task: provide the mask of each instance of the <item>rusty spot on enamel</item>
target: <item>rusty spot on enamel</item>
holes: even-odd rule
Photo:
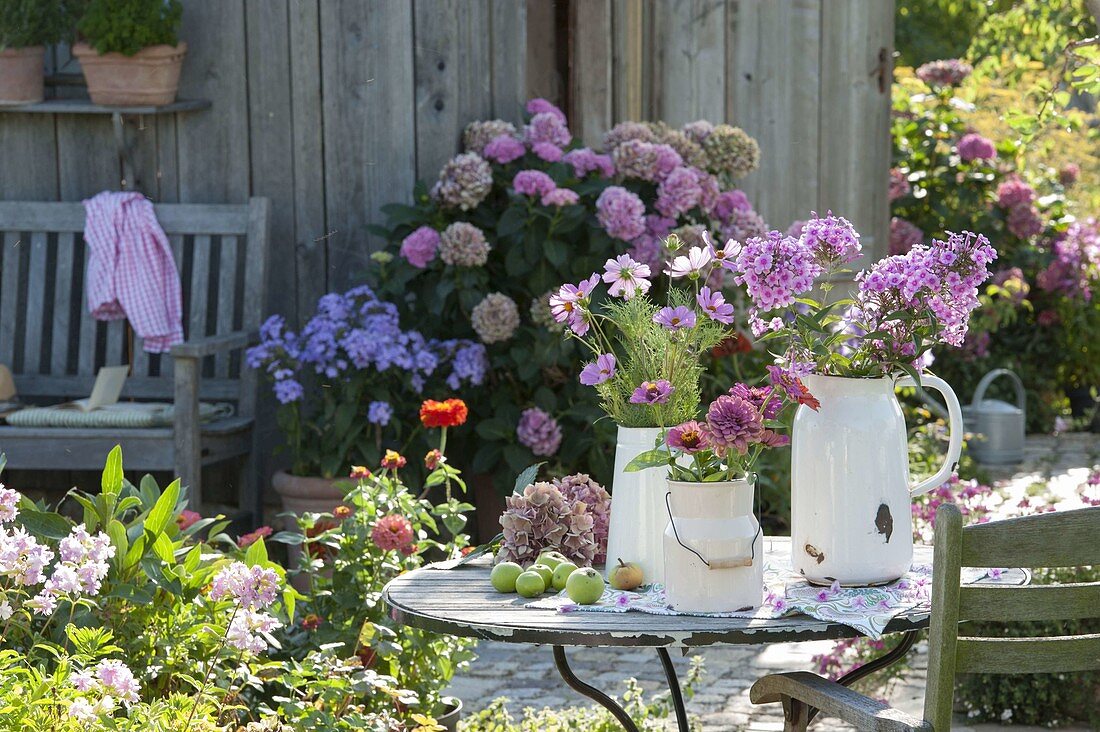
[[[883,503],[879,506],[875,520],[875,524],[877,531],[885,536],[887,544],[890,540],[893,532],[893,519],[888,505]]]
[[[807,543],[804,548],[805,552],[810,556],[815,559],[818,564],[821,564],[825,558],[824,554],[811,544]]]

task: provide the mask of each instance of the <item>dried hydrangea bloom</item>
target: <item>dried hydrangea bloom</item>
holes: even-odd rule
[[[667,145],[676,151],[681,157],[686,165],[702,168],[706,168],[706,156],[699,142],[693,139],[683,132],[672,127],[663,122],[652,122],[648,125],[654,134],[656,142]]]
[[[439,256],[446,264],[454,266],[479,267],[485,265],[488,259],[490,247],[481,229],[467,222],[455,222],[446,228],[440,237]]]
[[[463,210],[470,210],[477,207],[489,193],[493,182],[490,164],[476,153],[468,152],[456,156],[446,163],[440,173],[439,179],[432,189],[432,196],[446,208],[457,208]]]
[[[525,488],[522,495],[506,498],[506,508],[500,519],[504,538],[496,556],[496,562],[511,561],[526,565],[531,564],[542,550],[556,550],[580,566],[590,566],[595,558],[597,549],[594,533],[595,520],[585,504],[568,500],[554,484],[540,481]]]
[[[483,300],[474,307],[471,313],[471,323],[482,342],[489,344],[504,341],[510,339],[520,324],[520,318],[517,306],[512,299],[501,293],[489,293]]]
[[[681,166],[683,161],[677,152],[667,145],[636,140],[628,140],[616,147],[612,155],[616,173],[623,178],[631,178],[654,182],[659,182],[675,169]]]
[[[944,88],[958,86],[972,73],[973,68],[970,64],[958,59],[946,59],[928,62],[918,67],[915,73],[920,80],[933,87]]]
[[[697,121],[686,124],[680,129],[687,137],[701,145],[710,135],[714,129],[714,125],[708,121],[704,120],[697,120]]]
[[[644,123],[629,121],[625,121],[616,125],[605,134],[603,141],[603,149],[608,152],[612,152],[620,145],[629,140],[636,140],[646,142],[654,142],[656,137],[650,127]]]
[[[611,497],[605,488],[585,473],[566,476],[553,482],[566,499],[575,503],[580,502],[584,504],[593,519],[593,535],[596,545],[594,564],[605,564],[611,504]]]
[[[740,178],[757,169],[760,161],[760,150],[756,140],[739,128],[730,125],[722,124],[715,127],[711,133],[701,144],[707,156],[708,170],[717,175],[724,175],[734,179]]]
[[[463,143],[467,152],[482,154],[489,143],[498,137],[503,136],[515,137],[517,133],[516,127],[511,123],[504,120],[494,119],[495,120],[475,121],[470,123],[465,129],[463,135]]]

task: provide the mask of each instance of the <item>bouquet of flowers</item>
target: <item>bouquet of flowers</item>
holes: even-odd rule
[[[350,463],[376,463],[383,453],[382,429],[389,426],[399,440],[402,424],[392,421],[394,405],[430,389],[429,379],[437,379],[452,390],[482,383],[486,369],[485,346],[463,339],[427,339],[417,331],[401,329],[396,306],[379,299],[371,288],[361,285],[342,294],[330,293],[319,299],[317,311],[298,334],[288,329],[283,316],[271,316],[260,329],[261,343],[247,351],[247,365],[263,370],[273,382],[273,391],[280,404],[277,421],[287,438],[294,476],[336,477]]]
[[[654,449],[636,456],[625,468],[630,472],[667,465],[669,480],[703,483],[753,477],[753,468],[765,449],[787,446],[791,439],[778,431],[786,426],[777,418],[788,401],[787,393],[771,386],[752,387],[738,382],[708,405],[703,421],[689,420],[669,429],[663,436],[663,442]]]
[[[656,304],[649,294],[654,274],[649,266],[625,254],[605,261],[603,273],[595,273],[577,284],[565,284],[549,299],[554,320],[567,325],[566,336],[580,341],[595,357],[581,370],[580,383],[596,388],[605,412],[623,427],[663,427],[694,418],[701,396],[700,379],[705,369],[699,358],[730,334],[734,310],[719,290],[706,284],[726,254],[716,249],[705,232],[702,237],[705,246],[695,246],[673,260],[665,271],[670,283],[679,279],[688,282],[691,289],[668,287],[665,305]],[[665,239],[665,247],[674,252],[682,248],[679,238],[674,234]],[[609,285],[606,298],[596,301],[595,290],[601,279]]]
[[[988,266],[998,255],[984,235],[969,233],[949,233],[946,241],[935,240],[929,245],[917,243],[906,253],[885,258],[855,275],[858,284],[854,297],[829,300],[830,280],[861,255],[859,235],[847,220],[830,215],[807,220],[797,237],[774,231],[763,237],[751,237],[742,244],[730,243],[722,264],[734,273],[735,282],[744,286],[752,305],[747,318],[756,337],[781,342],[784,368],[770,367],[773,381],[789,384],[792,377],[807,373],[856,377],[883,376],[900,369],[919,379],[919,369],[927,364],[928,350],[939,344],[961,346],[966,335],[970,313],[979,306],[978,287],[991,276]],[[805,295],[817,285],[826,303]]]

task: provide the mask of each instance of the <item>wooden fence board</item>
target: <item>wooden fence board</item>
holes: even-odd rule
[[[661,101],[656,111],[658,118],[677,126],[700,118],[722,122],[725,109],[726,46],[725,29],[726,3],[722,0],[661,0],[654,5],[655,50],[657,67],[654,82],[659,92],[654,95]]]
[[[527,95],[526,85],[527,27],[527,4],[516,0],[489,0],[491,12],[490,38],[492,99],[492,115],[516,123],[521,122]]]
[[[571,90],[570,97],[571,125],[573,134],[592,145],[598,144],[603,135],[613,124],[612,61],[612,24],[610,0],[587,0],[587,2],[571,4]]]

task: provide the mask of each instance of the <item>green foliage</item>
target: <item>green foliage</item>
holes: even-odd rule
[[[4,0],[0,5],[0,49],[19,48],[53,44],[61,41],[71,29],[72,22],[66,0]]]
[[[899,0],[896,7],[895,34],[895,47],[899,56],[898,63],[907,66],[916,66],[930,61],[962,57],[970,44],[975,31],[989,14],[991,3],[986,0]]]
[[[723,327],[714,321],[700,317],[695,327],[672,332],[653,320],[661,307],[645,296],[637,296],[629,300],[609,300],[602,314],[594,314],[596,318],[605,320],[601,327],[610,333],[618,359],[615,376],[596,387],[602,401],[601,407],[615,423],[627,427],[669,427],[696,417],[701,399],[701,379],[705,368],[700,359],[723,338]],[[642,382],[666,379],[672,384],[673,391],[667,403],[659,405],[643,405],[630,403],[630,396]],[[691,305],[691,296],[681,290],[671,290],[668,299],[669,306]]]
[[[182,5],[180,0],[84,0],[86,4],[77,27],[82,37],[100,53],[116,52],[131,56],[147,47],[164,44],[174,46],[178,44],[178,31],[182,16]]]
[[[418,696],[425,711],[439,711],[440,695],[453,676],[474,658],[472,640],[431,633],[395,623],[388,618],[381,600],[381,588],[395,576],[423,565],[427,554],[456,557],[470,542],[464,531],[467,513],[474,507],[453,497],[436,505],[410,492],[393,471],[362,480],[348,492],[339,514],[308,514],[299,519],[300,536],[287,539],[301,544],[303,569],[310,591],[302,611],[310,621],[292,632],[288,641],[294,658],[317,646],[337,645],[377,671],[394,677],[396,688],[410,690]],[[371,534],[382,517],[402,517],[408,521],[415,541],[406,551],[380,547]],[[449,480],[464,493],[465,489],[457,470],[444,463],[425,480],[426,489]]]
[[[498,698],[487,707],[464,720],[460,726],[461,732],[619,732],[622,728],[609,711],[601,707],[574,707],[560,709],[525,707],[518,722],[509,711],[507,698]],[[635,678],[624,681],[626,688],[620,701],[624,709],[643,730],[652,731],[665,730],[672,711],[668,691],[648,697]],[[703,656],[693,656],[690,669],[683,681],[682,688],[685,698],[690,700],[694,694],[694,688],[705,674]],[[695,731],[702,729],[698,718],[691,718],[691,729]]]

